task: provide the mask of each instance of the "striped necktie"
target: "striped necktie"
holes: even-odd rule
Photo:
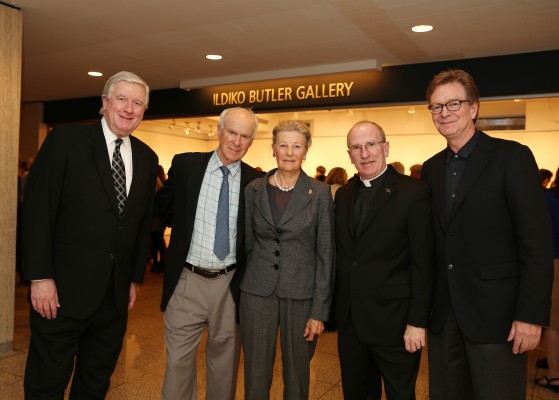
[[[126,202],[127,198],[126,187],[126,179],[125,168],[123,160],[121,154],[120,147],[124,141],[120,138],[115,141],[115,148],[113,153],[112,166],[112,172],[116,195],[117,197],[117,203],[119,211],[119,216],[123,216],[122,215]]]

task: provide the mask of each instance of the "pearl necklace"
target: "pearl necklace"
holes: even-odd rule
[[[279,183],[277,177],[277,170],[274,174],[274,180],[276,185],[278,189],[284,192],[288,192],[293,190],[296,182],[290,187],[282,187]]]

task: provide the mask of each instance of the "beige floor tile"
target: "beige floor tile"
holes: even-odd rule
[[[107,398],[111,400],[137,400],[160,399],[165,367],[165,355],[163,315],[159,309],[162,280],[162,274],[155,274],[148,271],[136,305],[129,315],[128,329],[119,361],[111,380],[111,386]],[[23,400],[23,376],[30,335],[28,326],[29,306],[26,299],[27,293],[27,286],[23,284],[16,285],[15,324],[13,351],[11,355],[0,359],[0,400]],[[311,364],[311,379],[310,396],[312,400],[343,400],[339,362],[337,355],[337,333],[326,332],[320,336],[315,355]],[[559,394],[534,384],[534,379],[545,374],[546,370],[538,370],[535,366],[536,360],[544,356],[541,348],[529,353],[527,400],[559,400]],[[271,400],[281,400],[283,396],[283,388],[281,350],[278,344],[271,393]],[[427,353],[423,351],[420,370],[416,388],[416,396],[418,400],[428,400],[428,366]],[[203,338],[197,358],[198,380],[198,399],[203,399],[205,394],[205,357],[204,352],[205,338]],[[242,355],[237,384],[237,399],[244,399]]]

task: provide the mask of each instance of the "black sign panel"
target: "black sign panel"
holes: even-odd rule
[[[200,101],[207,106],[216,110],[237,106],[262,110],[271,110],[315,107],[340,106],[362,104],[369,101],[371,88],[380,78],[379,71],[365,71],[349,73],[324,75],[239,84],[216,86],[207,88],[197,89]]]

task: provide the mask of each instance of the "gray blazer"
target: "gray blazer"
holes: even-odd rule
[[[332,198],[329,185],[309,177],[302,170],[288,204],[277,226],[274,225],[269,199],[266,188],[268,177],[276,171],[272,170],[266,176],[251,182],[245,189],[246,212],[245,239],[247,261],[245,274],[241,283],[241,290],[259,296],[268,296],[274,292],[278,297],[294,299],[312,299],[313,303],[309,317],[315,319],[324,321],[328,320],[333,285],[334,235],[334,215]]]

